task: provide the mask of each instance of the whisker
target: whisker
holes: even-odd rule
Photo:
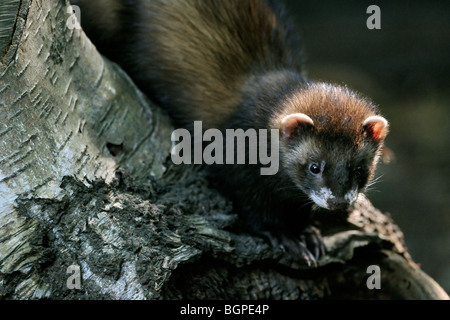
[[[307,205],[314,204],[314,200],[313,202],[312,200],[308,198],[308,201],[304,202],[302,206],[300,206],[300,210],[301,209],[307,206]]]
[[[382,192],[381,191],[375,188],[366,188],[365,193]]]
[[[367,190],[374,185],[382,181],[381,178],[385,175],[381,175],[377,177],[368,182],[367,187],[366,185],[366,190]]]
[[[277,188],[278,191],[293,190],[299,190],[299,188],[295,186],[287,186],[289,187],[285,187]]]

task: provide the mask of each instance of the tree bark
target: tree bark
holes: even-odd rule
[[[172,165],[170,161],[171,133],[173,129],[167,115],[147,99],[119,67],[100,55],[81,30],[70,27],[69,2],[60,0],[5,0],[0,5],[0,208],[0,298],[13,299],[359,299],[448,299],[448,294],[412,261],[404,244],[402,233],[389,217],[373,207],[368,199],[361,197],[345,222],[326,218],[319,219],[328,253],[315,267],[306,267],[288,259],[283,251],[271,248],[261,239],[237,232],[235,227],[237,219],[228,200],[209,187],[202,168]],[[372,265],[380,266],[381,274],[381,289],[369,289],[367,268]],[[77,275],[82,282],[77,286]]]

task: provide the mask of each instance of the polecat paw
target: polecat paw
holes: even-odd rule
[[[316,227],[312,226],[308,226],[308,227],[304,229],[301,235],[301,238],[302,242],[306,243],[306,246],[311,252],[317,261],[321,257],[326,254],[326,250],[320,231]]]
[[[261,235],[270,242],[271,246],[276,250],[282,250],[294,260],[310,267],[317,266],[317,261],[325,254],[326,250],[319,230],[313,226],[309,226],[298,236],[293,236],[289,234],[269,232],[261,232]]]

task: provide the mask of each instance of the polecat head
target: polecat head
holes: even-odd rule
[[[316,205],[329,210],[345,209],[356,201],[359,193],[364,191],[374,172],[381,148],[388,131],[388,122],[376,113],[376,108],[369,102],[346,88],[322,83],[316,83],[309,85],[286,100],[281,114],[276,118],[281,132],[280,149],[281,163],[292,180]]]

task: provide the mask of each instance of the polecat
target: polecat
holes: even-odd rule
[[[279,129],[280,135],[280,171],[275,175],[261,175],[257,165],[216,165],[211,167],[211,182],[232,200],[236,208],[252,231],[266,235],[276,245],[283,245],[293,256],[310,264],[322,254],[323,248],[319,234],[310,225],[310,214],[315,206],[331,210],[344,210],[354,203],[373,175],[382,145],[388,131],[388,124],[371,102],[345,87],[312,81],[303,76],[301,46],[284,11],[266,0],[113,0],[91,1],[71,1],[81,7],[81,25],[102,53],[122,65],[144,92],[155,102],[167,110],[177,126],[191,127],[195,120],[203,121],[203,128]]]

